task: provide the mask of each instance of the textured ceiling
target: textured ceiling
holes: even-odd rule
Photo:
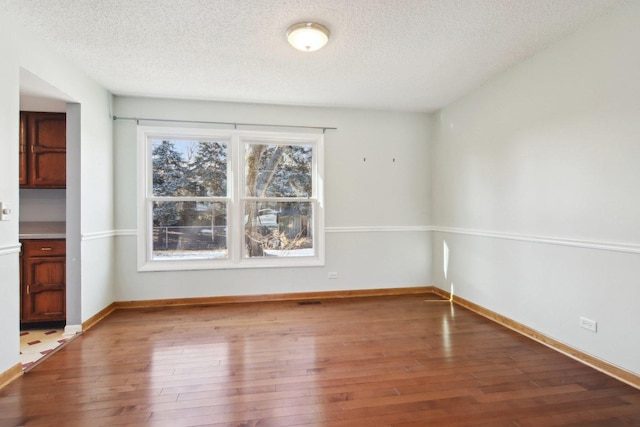
[[[189,98],[282,104],[336,106],[413,111],[431,111],[441,108],[484,82],[490,77],[568,34],[619,4],[620,0],[217,0],[0,0],[0,11],[71,60],[114,94]],[[299,52],[286,44],[285,33],[290,24],[311,19],[327,26],[331,32],[329,44],[322,50],[311,53]]]

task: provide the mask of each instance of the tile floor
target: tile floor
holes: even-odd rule
[[[24,371],[33,366],[40,360],[52,352],[58,347],[67,342],[74,336],[64,335],[64,328],[56,329],[30,330],[20,331],[20,358],[22,365]]]

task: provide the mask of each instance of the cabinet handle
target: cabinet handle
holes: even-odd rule
[[[66,153],[66,148],[50,147],[46,147],[31,145],[30,150],[32,154],[45,153]]]
[[[27,285],[26,292],[27,295],[31,294],[30,293],[30,285]]]
[[[50,251],[53,249],[50,247],[43,247],[42,246],[41,251]]]

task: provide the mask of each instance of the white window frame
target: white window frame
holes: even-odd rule
[[[137,229],[137,259],[138,271],[163,271],[253,268],[325,266],[324,205],[324,134],[293,133],[239,130],[201,129],[174,127],[138,126]],[[227,197],[198,198],[204,201],[225,201],[227,205],[227,243],[228,257],[223,259],[192,259],[188,260],[152,259],[153,233],[152,204],[155,199],[152,194],[152,139],[186,139],[228,141],[227,150]],[[244,197],[245,173],[245,145],[250,143],[260,143],[282,145],[313,145],[312,168],[312,193],[309,197],[299,198],[268,198],[269,201],[294,202],[310,202],[313,207],[313,234],[314,256],[308,256],[243,258],[244,236],[244,201],[263,201],[264,198]]]

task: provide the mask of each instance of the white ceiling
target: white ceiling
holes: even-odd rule
[[[0,0],[0,13],[7,14],[24,28],[70,59],[114,94],[302,105],[336,106],[411,111],[434,111],[455,100],[496,74],[607,12],[624,0],[235,0]],[[311,19],[327,26],[331,32],[329,44],[322,50],[311,53],[300,52],[287,45],[284,33],[291,24]]]

